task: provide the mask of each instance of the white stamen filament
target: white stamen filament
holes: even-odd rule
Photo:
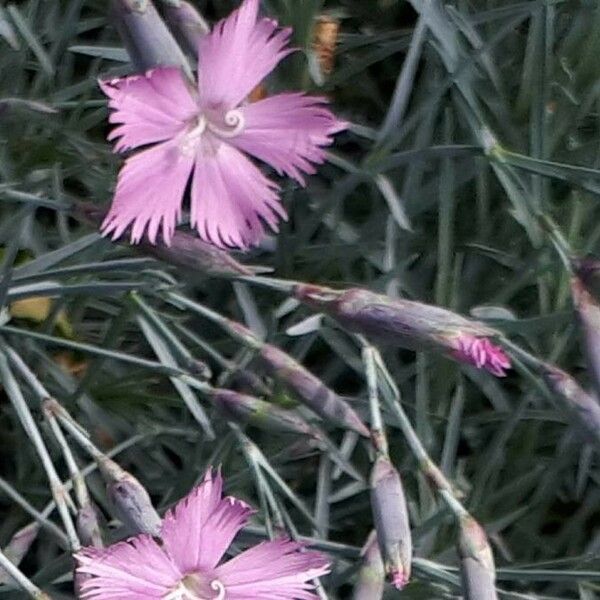
[[[186,133],[181,146],[181,150],[183,154],[190,156],[194,154],[199,140],[207,128],[207,119],[202,115],[200,115],[196,124],[190,131]]]
[[[245,120],[241,111],[234,109],[224,114],[223,121],[223,127],[217,124],[202,114],[198,116],[196,122],[190,130],[185,133],[180,148],[182,153],[187,156],[194,156],[201,138],[207,130],[215,134],[217,137],[229,139],[234,138],[242,132],[245,126]]]
[[[223,583],[218,580],[213,580],[210,584],[211,589],[212,589],[218,592],[218,596],[217,596],[212,600],[225,600],[225,597],[226,591],[224,586]]]
[[[245,120],[241,111],[234,109],[226,113],[224,117],[224,123],[227,128],[221,128],[213,122],[208,121],[207,126],[212,132],[221,137],[232,138],[240,134],[245,126]]]
[[[226,591],[222,582],[218,580],[213,580],[210,584],[211,589],[215,590],[219,595],[209,598],[204,598],[197,595],[186,586],[184,582],[180,582],[178,586],[163,597],[162,600],[226,600]]]

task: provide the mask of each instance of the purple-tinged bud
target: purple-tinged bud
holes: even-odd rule
[[[359,571],[358,578],[353,591],[353,600],[380,600],[383,596],[385,585],[385,570],[378,543],[376,533],[373,531],[369,536],[365,545],[362,551],[362,565]]]
[[[4,555],[17,567],[26,555],[36,538],[41,527],[35,522],[24,527],[15,533],[7,545],[3,550]],[[10,576],[4,569],[0,568],[0,585],[13,584],[13,580]]]
[[[100,470],[107,484],[107,494],[118,518],[135,533],[144,533],[154,536],[160,536],[161,519],[153,506],[148,492],[136,478],[107,457],[103,457],[98,462]]]
[[[479,321],[469,319],[443,308],[419,302],[394,298],[357,288],[340,291],[314,285],[300,284],[294,287],[294,296],[299,300],[326,313],[351,331],[363,334],[375,340],[414,350],[432,349],[443,353],[457,360],[485,369],[498,376],[504,376],[506,369],[510,368],[510,360],[503,350],[489,341],[499,333]]]
[[[497,595],[495,585],[496,574],[493,555],[484,530],[471,516],[466,516],[460,519],[460,532],[458,548],[460,558],[462,583],[465,600],[497,600]]]
[[[227,417],[243,424],[249,424],[270,432],[289,434],[307,435],[311,437],[318,437],[318,433],[298,415],[257,398],[229,390],[216,388],[209,394],[212,400]]]
[[[189,372],[197,377],[206,381],[210,380],[212,377],[212,371],[210,367],[207,363],[192,356],[189,356],[185,362],[185,367]]]
[[[293,358],[276,347],[269,344],[264,344],[259,353],[261,361],[268,373],[277,379],[297,397],[300,401],[325,420],[329,421],[354,431],[365,437],[369,437],[369,431],[356,412],[344,399],[329,388],[319,379]]]
[[[585,350],[585,354],[589,370],[595,386],[596,391],[600,394],[600,305],[593,297],[586,288],[583,281],[577,277],[573,277],[571,281],[571,286],[573,301],[584,339]]]
[[[190,66],[182,51],[158,13],[151,0],[112,0],[113,15],[115,23],[126,49],[136,68],[140,71],[144,71],[160,66],[178,66],[191,75]]]
[[[555,366],[545,363],[539,367],[548,386],[559,400],[571,419],[585,435],[585,441],[596,444],[600,446],[600,405],[596,399],[581,388],[577,381],[567,373]]]
[[[77,513],[77,520],[76,520],[78,536],[83,547],[91,546],[99,548],[104,547],[100,524],[98,511],[94,505],[90,503],[80,508]]]
[[[234,389],[248,392],[256,396],[271,396],[272,391],[268,385],[258,375],[247,369],[237,369],[230,373],[228,379],[230,387],[234,388]]]
[[[273,376],[295,395],[297,399],[325,420],[350,429],[365,437],[369,437],[369,431],[358,415],[344,399],[326,386],[320,380],[297,361],[277,347],[265,343],[250,330],[242,324],[224,317],[207,308],[203,307],[199,311],[220,326],[232,336],[246,346],[257,351],[261,363],[269,375]]]
[[[412,552],[412,540],[407,506],[399,473],[386,456],[380,455],[376,460],[371,473],[371,504],[378,541],[384,563],[385,570],[389,580],[398,589],[402,589],[409,581],[411,572]]]
[[[202,16],[190,3],[183,0],[162,0],[166,5],[164,11],[165,20],[181,44],[189,55],[195,60],[198,52],[198,45],[201,39],[210,31],[210,27],[206,21]]]

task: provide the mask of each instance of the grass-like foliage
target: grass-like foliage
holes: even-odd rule
[[[110,242],[98,234],[98,224],[109,205],[121,161],[106,140],[108,107],[97,80],[138,72],[142,61],[183,60],[192,74],[195,60],[179,31],[175,50],[152,22],[135,23],[152,8],[148,0],[22,0],[0,5],[0,549],[0,598],[74,598],[72,550],[95,539],[81,522],[91,505],[97,507],[105,545],[152,526],[158,515],[120,513],[118,486],[131,475],[144,487],[160,516],[190,491],[210,466],[220,467],[228,492],[259,509],[231,551],[286,533],[329,555],[333,567],[316,591],[322,598],[491,599],[600,599],[600,412],[594,390],[600,375],[600,310],[596,303],[598,263],[586,257],[600,251],[600,6],[588,0],[264,0],[260,10],[294,29],[295,52],[265,83],[259,94],[299,88],[329,97],[334,113],[349,123],[305,188],[275,175],[290,219],[253,251],[225,253],[199,240],[183,225],[170,248]],[[504,379],[452,359],[444,323],[428,313],[403,325],[436,328],[424,345],[409,349],[389,334],[383,343],[358,321],[337,317],[332,297],[309,302],[294,282],[343,289],[361,287],[380,294],[438,306],[474,319],[510,356],[513,367]],[[387,510],[410,522],[413,553],[411,581],[399,592],[388,582],[381,597],[381,566],[376,543],[360,554],[376,524],[386,563],[393,562],[381,539],[407,533],[408,523],[385,524]],[[238,6],[237,0],[198,0],[192,3],[211,24]],[[394,485],[399,472],[408,515],[378,488],[380,477]],[[154,1],[163,16],[179,3]],[[407,571],[411,551],[404,545],[399,560]],[[371,581],[360,568],[372,561]]]

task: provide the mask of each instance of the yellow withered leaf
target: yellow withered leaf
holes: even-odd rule
[[[10,315],[14,318],[24,319],[37,323],[42,323],[50,316],[52,309],[52,299],[47,296],[34,296],[13,301],[9,306]],[[73,338],[74,334],[72,326],[64,310],[60,310],[56,318],[56,327],[61,334],[67,338]]]
[[[42,322],[47,319],[50,314],[52,307],[52,301],[50,297],[46,296],[37,296],[20,299],[10,303],[9,310],[12,317],[33,321],[37,323]]]

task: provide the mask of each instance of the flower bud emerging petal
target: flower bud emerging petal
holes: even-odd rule
[[[326,312],[349,330],[363,334],[375,340],[414,350],[434,349],[458,360],[487,370],[496,376],[503,377],[510,366],[510,360],[503,350],[489,340],[498,334],[495,330],[478,321],[471,320],[446,309],[419,302],[394,298],[357,288],[340,291],[313,285],[299,284],[294,289],[295,297],[305,303]]]
[[[386,572],[390,581],[400,590],[410,579],[412,555],[412,540],[407,507],[400,476],[388,458],[384,456],[379,456],[376,461],[371,474],[371,504],[379,545],[384,562]]]
[[[488,338],[477,337],[469,334],[458,335],[454,340],[455,349],[452,355],[460,361],[473,365],[478,368],[484,368],[497,377],[505,377],[507,369],[511,368],[511,361],[502,348],[493,344]]]

